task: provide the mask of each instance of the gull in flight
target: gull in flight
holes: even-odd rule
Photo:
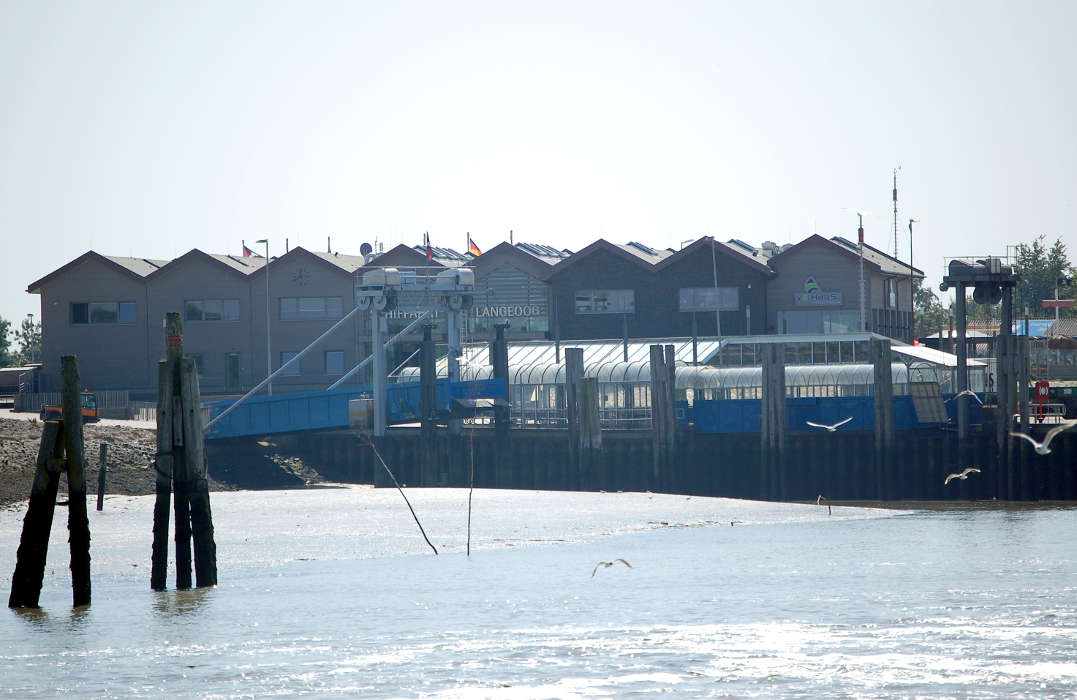
[[[969,467],[958,473],[951,473],[945,478],[944,485],[947,485],[951,480],[958,479],[964,480],[967,479],[969,474],[976,473],[981,473],[980,469],[973,467]]]
[[[1042,455],[1050,454],[1049,444],[1057,435],[1066,430],[1077,425],[1077,419],[1072,419],[1062,422],[1049,430],[1046,434],[1042,443],[1038,442],[1027,434],[1019,432],[1010,432],[1010,436],[1023,438],[1032,444],[1037,454]]]
[[[970,396],[978,402],[982,407],[983,402],[975,392],[969,389],[959,392],[949,399],[948,399],[943,403],[948,403],[956,399],[961,396],[966,395]]]
[[[835,432],[837,428],[852,420],[852,415],[832,425],[821,424],[810,421],[805,421],[807,425],[818,428],[826,429],[829,432]]]
[[[592,578],[600,567],[604,568],[608,568],[612,566],[617,562],[622,562],[627,568],[633,568],[630,563],[625,560],[626,559],[618,558],[612,561],[600,561],[595,567],[592,573]]]

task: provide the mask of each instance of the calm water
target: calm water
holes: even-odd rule
[[[641,494],[590,494],[478,491],[474,500],[472,557],[465,557],[467,493],[461,490],[408,490],[410,499],[441,555],[432,555],[395,490],[344,488],[305,491],[213,494],[221,586],[201,591],[154,593],[148,590],[152,498],[111,497],[103,513],[92,512],[93,606],[71,610],[65,523],[57,521],[40,612],[0,611],[0,692],[17,698],[65,695],[100,697],[362,696],[384,698],[597,698],[667,694],[674,697],[1074,697],[1077,685],[1077,511],[1062,509],[901,511],[807,506]],[[0,585],[7,600],[22,511],[0,512]],[[595,563],[619,557],[632,563],[596,570]]]

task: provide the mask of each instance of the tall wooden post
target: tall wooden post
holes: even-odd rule
[[[575,487],[579,488],[580,456],[580,414],[578,396],[578,382],[584,376],[583,353],[582,348],[566,348],[565,353],[565,405],[567,422],[570,460],[570,468],[576,483]]]
[[[87,605],[91,602],[90,564],[90,535],[87,515],[85,465],[83,446],[83,424],[80,391],[81,385],[77,357],[64,355],[61,359],[62,383],[63,437],[68,475],[69,510],[68,519],[73,595],[74,606]]]
[[[156,497],[154,510],[151,581],[151,590],[164,590],[167,570],[169,524],[172,492],[173,466],[173,386],[170,361],[166,359],[158,362],[157,452],[155,459],[156,483]],[[178,314],[168,314],[174,316],[178,322]],[[177,327],[177,342],[179,343]]]
[[[659,489],[665,488],[668,482],[669,434],[671,404],[669,400],[669,373],[666,363],[666,355],[663,346],[655,344],[649,346],[652,439],[652,476],[654,488]]]
[[[436,375],[435,350],[432,338],[432,324],[423,324],[423,338],[420,350],[420,385],[419,410],[421,422],[422,458],[421,470],[423,475],[421,482],[426,485],[433,485],[436,473],[435,430],[436,402]]]
[[[64,443],[61,436],[62,426],[61,421],[46,421],[42,432],[35,476],[24,521],[8,605],[12,608],[28,607],[37,609],[45,569],[48,545],[54,513],[60,473],[64,452]]]
[[[1014,337],[1012,333],[1012,309],[1013,291],[1012,287],[1002,287],[1001,319],[999,335],[996,339],[996,372],[995,383],[997,395],[996,439],[998,472],[996,476],[996,486],[998,497],[1004,500],[1011,499],[1010,485],[1016,452],[1014,440],[1009,433],[1013,426],[1013,416],[1016,410],[1015,391],[1016,384],[1014,356]]]
[[[600,460],[600,453],[602,442],[597,379],[593,377],[583,377],[578,380],[577,396],[579,419],[579,443],[578,448],[581,464],[581,471],[586,477],[581,484],[581,488],[604,488],[603,478],[595,472]]]
[[[968,389],[966,326],[966,308],[965,285],[960,283],[956,287],[956,301],[957,340],[957,376],[956,380],[958,429],[958,437],[963,446],[968,436],[968,396],[960,393]]]
[[[100,445],[99,460],[99,466],[97,490],[97,498],[96,511],[103,511],[104,493],[106,489],[107,458],[108,448],[108,443],[103,443]]]
[[[208,489],[208,473],[205,454],[197,370],[194,359],[182,356],[182,327],[179,313],[168,313],[165,320],[166,338],[166,359],[159,364],[157,482],[157,500],[155,504],[151,586],[155,590],[163,590],[167,562],[168,492],[171,481],[175,516],[176,574],[176,589],[188,589],[192,586],[191,561],[193,535],[197,586],[202,587],[216,585],[216,556]]]
[[[508,485],[511,475],[509,471],[511,460],[509,452],[510,410],[508,405],[495,405],[494,410],[495,454],[495,471],[498,486]],[[506,400],[510,399],[509,390],[508,346],[505,337],[505,333],[508,323],[497,323],[495,327],[495,337],[491,344],[490,353],[493,377],[504,380],[506,385]]]
[[[781,343],[761,343],[762,355],[761,450],[761,468],[762,498],[780,497],[780,472],[784,464],[784,452],[786,428],[786,404],[784,356],[785,346]]]
[[[882,500],[889,498],[892,490],[893,455],[895,444],[895,432],[893,406],[893,384],[890,343],[888,339],[874,339],[870,340],[870,351],[874,372],[875,466],[876,496]]]

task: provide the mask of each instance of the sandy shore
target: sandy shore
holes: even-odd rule
[[[152,463],[156,448],[156,430],[151,427],[135,427],[120,421],[110,421],[106,424],[88,424],[84,426],[85,455],[87,462],[87,493],[96,496],[101,445],[108,444],[106,485],[105,492],[109,494],[144,495],[155,493],[155,481]],[[0,416],[0,509],[28,501],[35,472],[42,428],[42,423],[21,413],[18,418]],[[210,480],[210,490],[229,490],[231,486]],[[60,478],[60,494],[66,493],[66,478]]]

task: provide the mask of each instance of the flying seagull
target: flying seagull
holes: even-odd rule
[[[624,559],[618,558],[612,561],[600,561],[595,567],[592,573],[593,578],[599,567],[608,568],[612,566],[617,562],[621,562],[622,563],[629,568],[632,568],[631,564]]]
[[[1066,430],[1077,425],[1077,419],[1073,419],[1062,422],[1049,430],[1046,434],[1042,443],[1038,442],[1033,438],[1026,434],[1019,432],[1010,432],[1011,436],[1023,438],[1032,444],[1037,454],[1042,455],[1050,454],[1049,444],[1057,435]]]
[[[851,421],[853,417],[851,416],[832,425],[821,424],[810,421],[805,421],[807,425],[818,428],[826,429],[829,432],[835,432],[838,427]]]
[[[947,485],[951,480],[958,479],[964,480],[967,479],[968,475],[974,473],[981,473],[980,469],[973,467],[969,467],[958,473],[951,473],[945,478],[944,485]]]
[[[975,392],[969,389],[959,392],[949,399],[948,399],[943,403],[948,403],[956,399],[961,396],[966,395],[970,396],[978,402],[982,407],[983,402]]]

